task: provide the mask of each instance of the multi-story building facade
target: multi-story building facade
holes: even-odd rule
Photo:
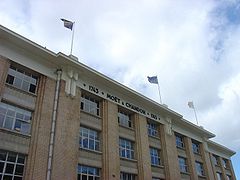
[[[215,135],[208,131],[187,121],[179,114],[173,111],[166,106],[157,103],[88,67],[77,61],[75,56],[67,56],[61,53],[56,54],[15,33],[4,27],[0,26],[0,180],[14,179],[39,180],[47,179],[58,180],[62,179],[97,180],[101,179],[108,180],[153,180],[168,179],[172,180],[185,179],[236,179],[230,157],[236,153],[210,140]]]

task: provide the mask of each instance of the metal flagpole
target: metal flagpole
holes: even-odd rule
[[[196,112],[195,107],[194,105],[193,108],[196,120],[198,126],[198,121]]]
[[[160,104],[162,104],[162,100],[161,96],[159,83],[156,84],[158,84],[158,88],[160,100]]]
[[[74,34],[75,26],[75,22],[73,22],[73,30],[71,44],[71,48],[70,55],[72,55],[73,44]]]

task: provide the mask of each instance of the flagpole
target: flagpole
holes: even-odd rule
[[[198,120],[195,108],[193,105],[193,111],[194,109],[195,118],[198,126]]]
[[[71,44],[71,48],[70,55],[72,55],[73,44],[74,34],[75,26],[75,22],[73,22],[73,30]]]
[[[160,104],[162,104],[162,100],[161,96],[159,83],[156,84],[158,84],[158,88],[160,100]]]

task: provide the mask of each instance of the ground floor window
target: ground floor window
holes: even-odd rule
[[[25,156],[21,154],[0,150],[0,180],[22,180],[23,178],[24,166],[25,160]]]
[[[82,165],[78,165],[78,180],[100,180],[100,169],[95,167],[93,167]]]
[[[120,180],[135,180],[136,175],[134,174],[122,172],[120,174]]]

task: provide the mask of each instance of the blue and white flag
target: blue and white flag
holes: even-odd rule
[[[157,76],[148,77],[150,76],[147,77],[149,82],[154,84],[158,84],[158,80]]]
[[[73,26],[74,22],[64,19],[60,19],[64,22],[64,27],[65,27],[71,30],[73,29]]]

